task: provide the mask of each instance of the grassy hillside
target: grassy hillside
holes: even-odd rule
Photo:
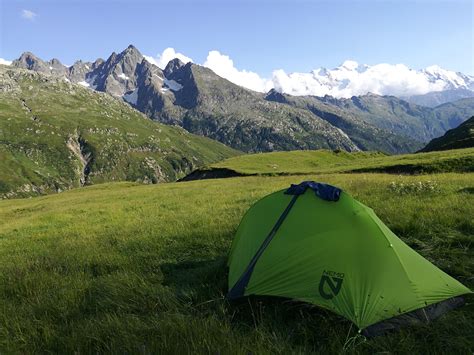
[[[232,239],[241,218],[250,205],[266,194],[303,180],[311,179],[337,185],[374,209],[384,222],[408,244],[439,267],[472,289],[474,285],[474,252],[472,240],[474,233],[474,173],[454,173],[417,176],[396,176],[385,174],[356,174],[352,173],[277,177],[247,177],[152,185],[128,183],[102,184],[38,198],[0,201],[0,303],[2,310],[0,321],[0,353],[94,353],[99,352],[144,353],[341,353],[347,340],[356,334],[355,327],[341,317],[309,305],[275,299],[256,298],[235,304],[226,302],[226,259]],[[351,351],[366,353],[472,353],[474,349],[474,299],[469,295],[467,305],[446,315],[429,325],[407,328],[389,335],[347,345]]]
[[[204,172],[215,169],[227,169],[242,175],[279,175],[340,172],[371,172],[412,173],[457,171],[462,172],[474,172],[474,148],[467,149],[428,153],[399,155],[391,156],[375,152],[357,152],[351,153],[343,151],[331,151],[327,150],[305,151],[276,152],[244,155],[233,157],[210,165],[200,171]]]
[[[474,147],[474,116],[469,119],[457,127],[453,129],[446,132],[442,137],[436,138],[429,142],[427,146],[421,150],[424,151],[432,151],[445,150],[465,148],[470,147]]]
[[[58,191],[93,183],[122,180],[150,182],[172,181],[201,165],[209,163],[238,154],[234,150],[209,139],[193,135],[180,128],[167,126],[153,122],[126,104],[106,94],[97,93],[59,78],[48,77],[38,73],[0,65],[0,197],[25,196],[54,191]]]

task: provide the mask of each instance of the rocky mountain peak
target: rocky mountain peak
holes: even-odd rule
[[[56,58],[52,58],[54,59],[51,59],[50,64],[52,64],[54,66],[63,66],[63,65],[60,61],[60,60]]]
[[[139,53],[140,53],[138,49],[132,44],[131,44],[123,51],[135,52],[135,51]]]
[[[20,57],[12,62],[13,66],[31,70],[42,71],[39,69],[46,68],[46,63],[32,53],[30,52],[23,52]]]
[[[125,93],[135,90],[137,83],[137,68],[143,60],[143,56],[134,45],[129,45],[126,49],[119,53],[113,52],[106,61],[98,60],[92,65],[92,71],[86,74],[86,83],[90,86],[100,91],[104,91],[116,96],[122,97]]]
[[[170,61],[169,62],[164,70],[165,75],[168,76],[172,74],[175,71],[179,69],[185,65],[180,59],[176,58]]]
[[[92,65],[93,69],[97,68],[98,67],[102,64],[104,63],[104,59],[100,58],[96,59]]]
[[[139,50],[135,47],[133,45],[129,45],[127,48],[120,53],[118,55],[119,60],[125,60],[129,59],[132,61],[139,63],[143,60],[143,56]]]
[[[265,100],[270,101],[272,101],[282,103],[286,103],[287,101],[285,95],[273,88],[265,95]]]
[[[55,75],[66,75],[68,71],[68,68],[60,62],[57,58],[54,58],[48,62],[49,66],[48,69],[52,71],[50,72]]]

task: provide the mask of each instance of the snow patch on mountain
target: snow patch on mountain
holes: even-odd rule
[[[87,80],[85,81],[92,90],[96,90],[97,86],[98,85],[94,84],[97,78],[97,75],[95,75],[93,76],[85,79]]]
[[[163,83],[165,86],[173,91],[178,91],[182,89],[183,87],[183,86],[174,80],[169,80],[165,78]]]
[[[135,105],[137,104],[138,96],[138,88],[136,88],[136,89],[130,92],[123,95],[124,100],[133,105]]]
[[[339,132],[339,133],[345,137],[345,138],[350,139],[348,135],[341,129],[337,127],[335,127]]]
[[[130,78],[123,73],[122,73],[118,75],[119,78],[125,80],[129,80]]]

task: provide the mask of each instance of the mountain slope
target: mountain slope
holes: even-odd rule
[[[424,152],[455,149],[474,147],[474,116],[464,122],[456,128],[447,131],[442,137],[436,138],[429,142],[421,151]]]
[[[98,93],[70,83],[62,78],[4,66],[0,66],[0,195],[6,197],[21,196],[52,191],[59,191],[83,185],[107,181],[125,180],[147,182],[173,181],[199,166],[238,154],[234,150],[209,139],[192,135],[180,128],[163,125],[153,122],[123,102],[103,93]]]
[[[341,109],[346,113],[350,113],[375,126],[381,129],[387,130],[399,135],[403,135],[421,142],[426,142],[443,134],[449,129],[455,127],[474,114],[474,98],[468,98],[445,104],[432,108],[416,105],[393,96],[380,96],[372,94],[346,99],[338,99],[327,96],[321,98],[317,97],[316,99]]]
[[[306,109],[330,123],[334,126],[342,130],[363,150],[378,150],[387,153],[393,153],[408,152],[416,150],[422,144],[412,139],[398,134],[394,134],[387,130],[379,128],[374,125],[367,122],[361,118],[355,113],[349,112],[334,105],[323,102],[316,97],[310,96],[292,96],[280,93],[275,90],[271,90],[265,97],[266,100],[284,103],[299,108]]]
[[[164,70],[168,74],[167,79],[177,83],[183,89],[172,91],[174,98],[174,107],[164,106],[162,111],[152,113],[151,117],[167,123],[179,124],[191,132],[207,136],[247,152],[281,150],[325,148],[336,149],[343,149],[351,151],[359,149],[346,134],[320,118],[307,111],[285,105],[264,100],[263,95],[238,86],[218,76],[209,69],[193,64],[180,65],[172,71]]]
[[[459,88],[458,89],[444,90],[443,91],[431,92],[425,94],[419,95],[414,95],[406,97],[401,97],[405,100],[418,105],[430,107],[435,107],[449,102],[453,102],[461,99],[474,97],[474,90]]]

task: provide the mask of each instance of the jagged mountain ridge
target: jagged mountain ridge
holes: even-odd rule
[[[120,97],[153,119],[169,124],[182,126],[191,132],[212,138],[238,149],[251,152],[260,151],[327,148],[353,151],[360,150],[345,133],[325,121],[307,111],[265,101],[263,95],[238,86],[218,76],[208,69],[191,63],[185,65],[177,60],[171,61],[164,70],[148,62],[134,46],[130,46],[119,54],[114,53],[105,61],[100,62],[92,68],[90,64],[78,63],[82,66],[89,65],[91,70],[82,77],[72,77],[63,70],[46,70],[49,74],[63,76],[82,85]],[[44,72],[45,66],[40,61],[38,65],[30,65],[26,68]],[[20,59],[11,64],[23,68],[25,61]],[[77,63],[70,68],[78,67]]]
[[[379,150],[389,153],[396,153],[414,151],[422,147],[424,142],[442,134],[453,125],[459,124],[459,118],[453,119],[428,114],[426,108],[391,97],[368,95],[346,99],[286,96],[286,100],[272,100],[271,93],[263,94],[240,87],[220,77],[209,69],[190,63],[184,64],[177,59],[170,61],[164,70],[148,62],[134,46],[130,45],[120,54],[113,53],[106,61],[99,59],[93,63],[76,62],[73,66],[67,68],[55,60],[44,62],[28,53],[12,63],[13,65],[64,77],[68,80],[99,91],[103,91],[120,97],[153,119],[169,124],[179,125],[191,132],[206,136],[238,149],[249,152],[262,151],[323,148],[352,150]],[[384,109],[367,110],[359,107],[358,100],[368,107]]]

